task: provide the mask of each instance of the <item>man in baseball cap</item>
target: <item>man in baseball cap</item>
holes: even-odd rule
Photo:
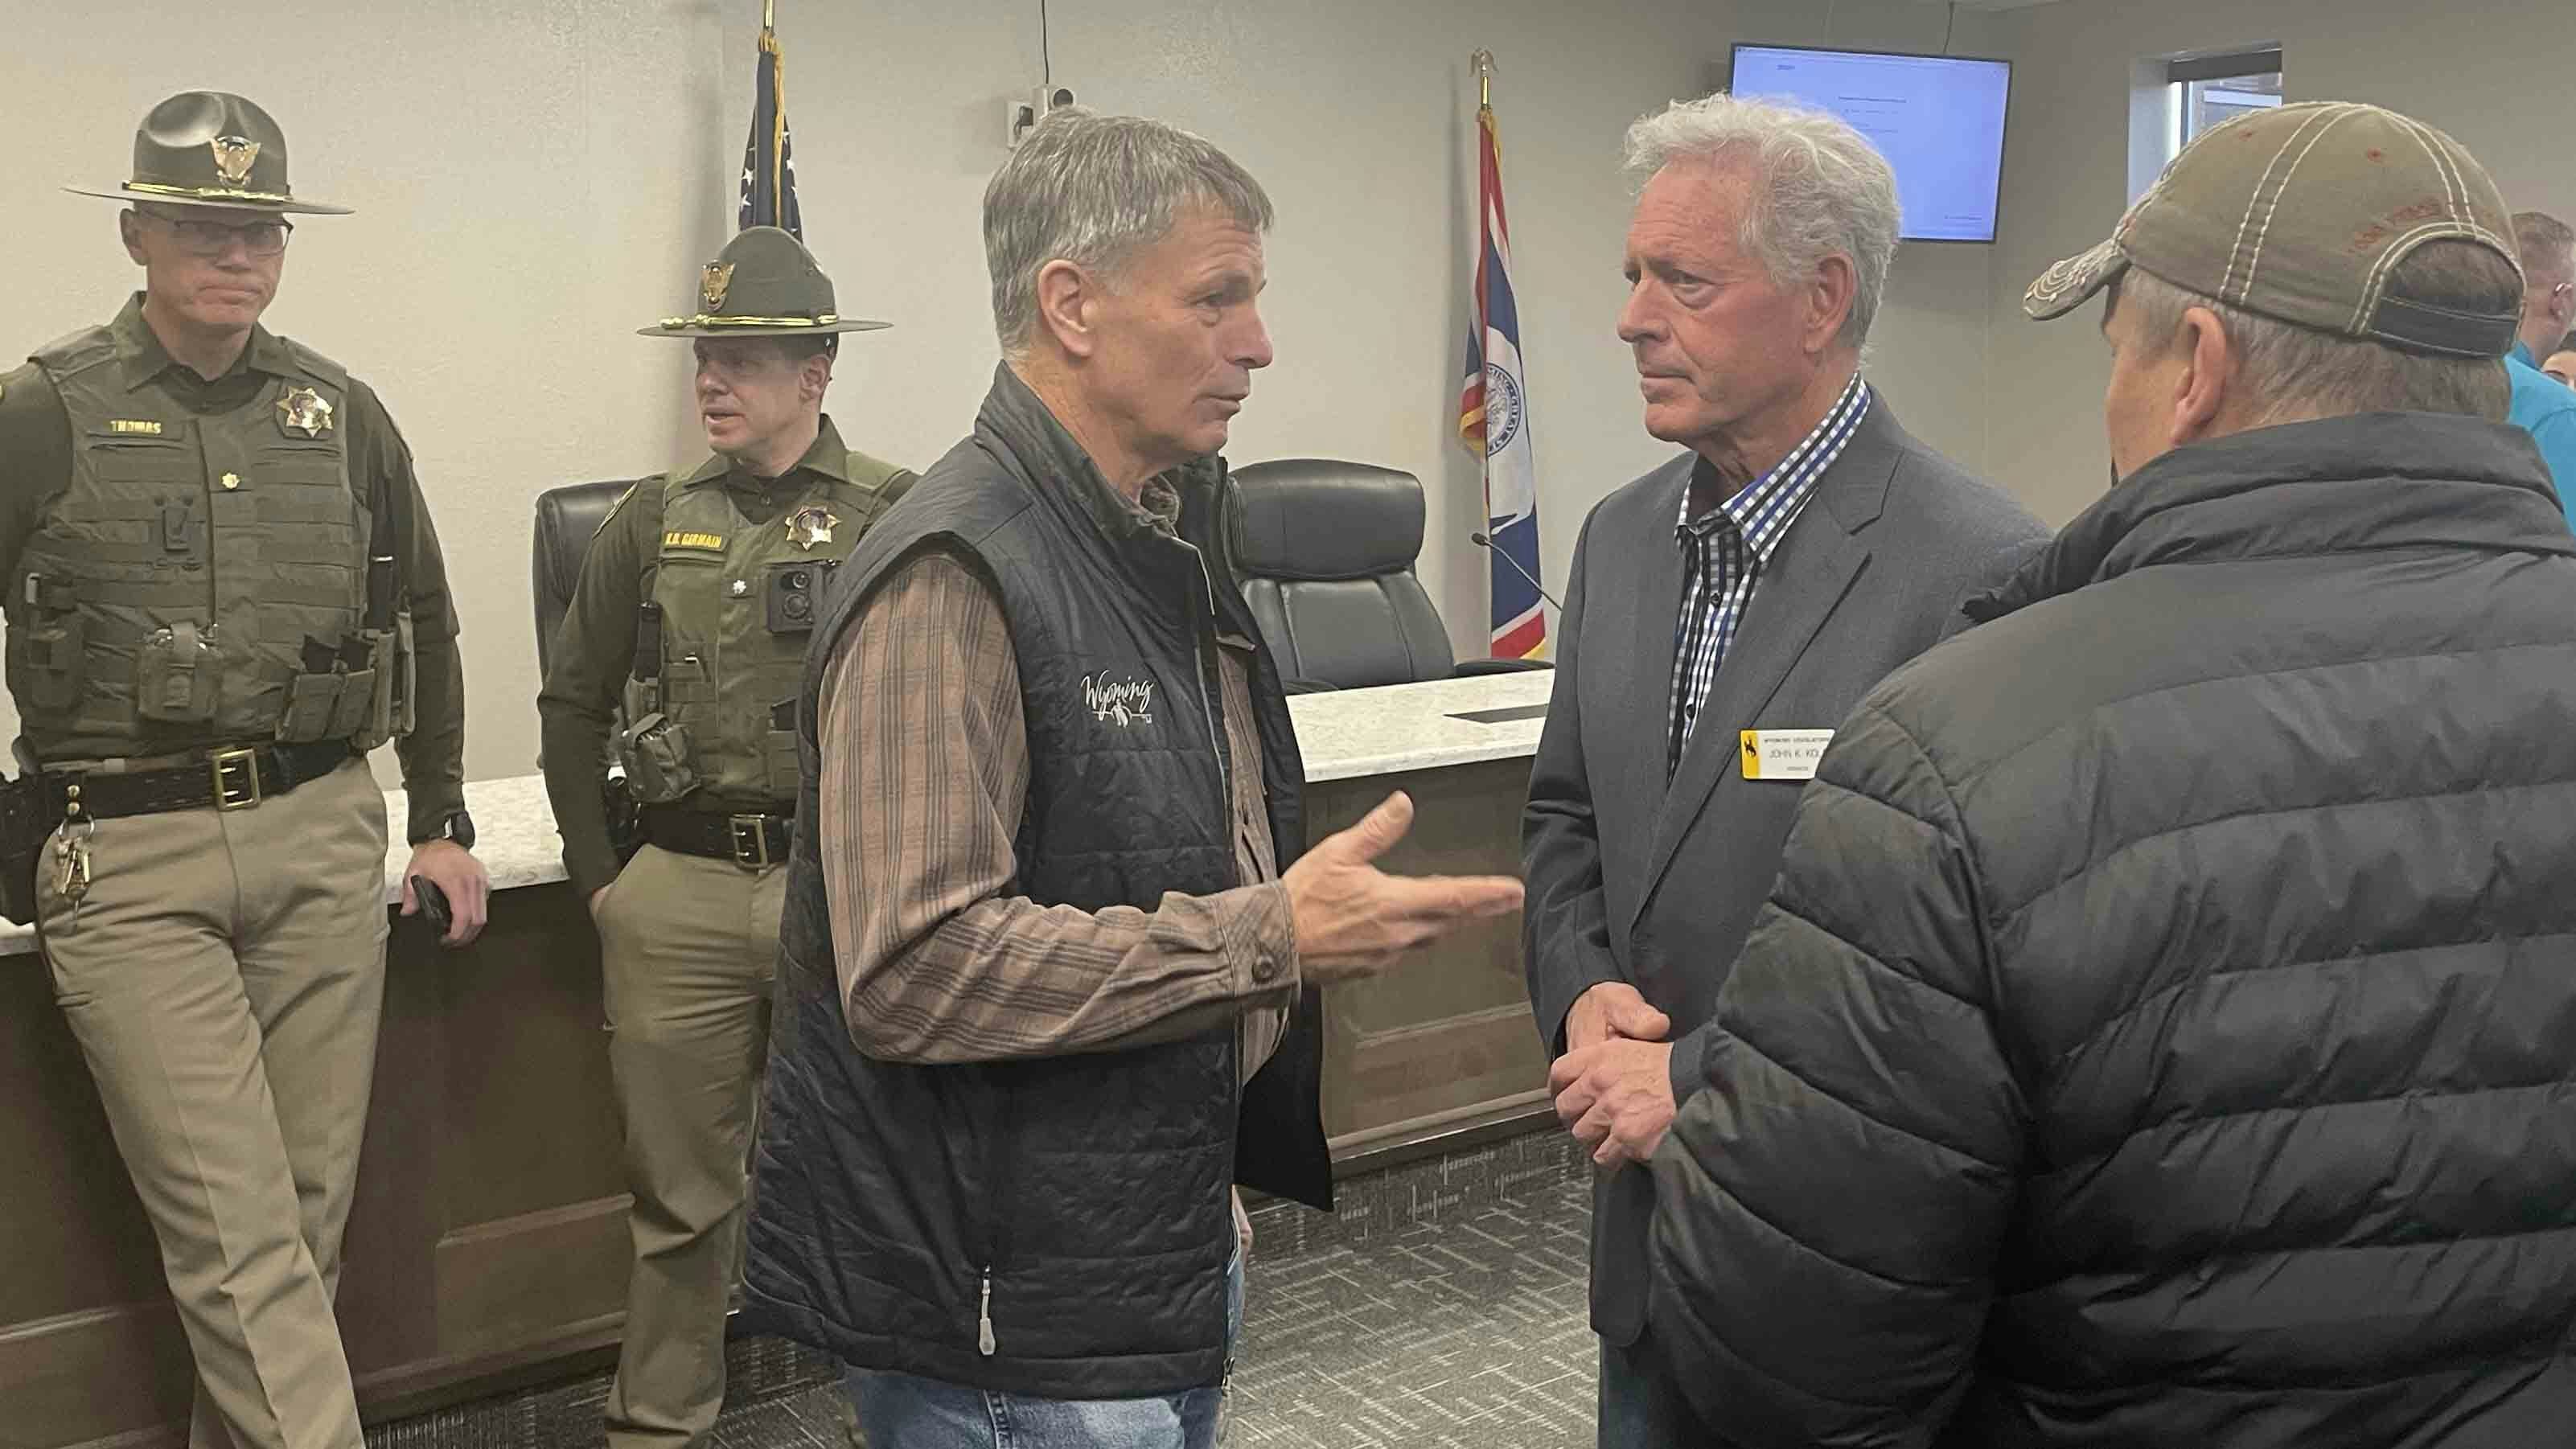
[[[2192,145],[2101,246],[2051,269],[2030,292],[2031,313],[2054,318],[2102,295],[2114,488],[1971,614],[1978,626],[1890,677],[1845,721],[1804,798],[1774,897],[1721,994],[1705,1075],[1657,1155],[1652,1328],[1711,1430],[1733,1445],[2510,1445],[2563,1441],[2576,1409],[2567,1333],[2576,1316],[2576,947],[2576,550],[2529,436],[2502,423],[2522,288],[2504,199],[2461,146],[2423,123],[2367,105],[2291,105],[2231,122]]]

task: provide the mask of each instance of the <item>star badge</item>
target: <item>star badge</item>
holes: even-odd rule
[[[333,429],[334,407],[310,386],[292,387],[277,401],[276,409],[281,429],[289,435],[317,439],[329,436]]]
[[[838,522],[837,516],[821,505],[808,505],[793,512],[786,521],[789,540],[800,549],[807,550],[833,541],[833,531]]]

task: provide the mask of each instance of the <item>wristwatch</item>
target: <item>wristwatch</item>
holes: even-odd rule
[[[476,833],[470,814],[461,808],[454,811],[428,836],[413,842],[416,846],[434,840],[449,840],[470,851],[475,843]]]

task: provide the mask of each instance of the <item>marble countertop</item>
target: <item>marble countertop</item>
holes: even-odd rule
[[[1310,784],[1532,755],[1536,748],[1553,674],[1537,671],[1292,697],[1289,702]],[[528,776],[471,782],[466,787],[467,805],[477,827],[477,851],[496,891],[563,881],[561,846],[541,775]],[[385,860],[386,900],[396,902],[411,849],[396,837]],[[0,956],[33,953],[33,928],[0,923]],[[388,821],[407,820],[405,791],[386,791]],[[1457,716],[1469,712],[1499,711],[1512,716],[1485,723]]]
[[[1534,755],[1554,677],[1553,671],[1528,671],[1366,689],[1291,696],[1289,701],[1309,784],[1323,782]],[[1489,721],[1460,718],[1465,713],[1497,711],[1523,716]]]

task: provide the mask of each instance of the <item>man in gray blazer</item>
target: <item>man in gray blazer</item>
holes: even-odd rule
[[[1596,1194],[1591,1319],[1602,1340],[1600,1444],[1658,1446],[1682,1442],[1696,1423],[1644,1329],[1651,1160],[1681,1098],[1695,1087],[1716,991],[1773,883],[1798,794],[1832,730],[1878,679],[1960,626],[1960,605],[2038,544],[2045,532],[2023,509],[1913,440],[1861,375],[1861,351],[1895,251],[1899,217],[1892,171],[1859,133],[1828,115],[1718,95],[1641,119],[1628,133],[1629,167],[1645,180],[1627,242],[1631,290],[1619,331],[1635,352],[1648,432],[1691,451],[1607,497],[1584,523],[1561,622],[1559,668],[1524,819],[1526,968],[1535,1017],[1553,1052],[1558,1114],[1604,1169]]]

